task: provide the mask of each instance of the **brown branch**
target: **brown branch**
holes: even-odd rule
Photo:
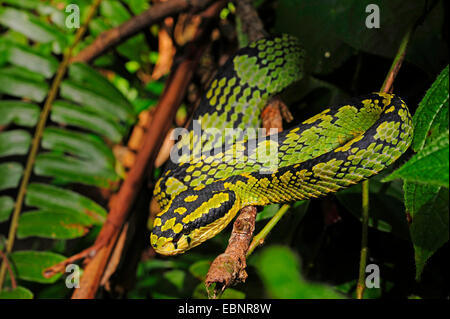
[[[254,233],[257,212],[257,208],[253,206],[247,206],[242,209],[233,225],[233,229],[225,252],[217,257],[212,263],[205,280],[205,283],[209,296],[215,298],[228,287],[245,281],[247,277],[246,269],[246,256]],[[262,23],[258,16],[256,11],[253,6],[251,0],[241,0],[237,2],[237,13],[242,22],[242,28],[248,35],[249,41],[253,41],[267,36]],[[287,107],[277,95],[269,101],[261,114],[263,127],[268,133],[271,128],[277,128],[280,133],[283,129],[283,117],[288,121],[292,121],[292,116]],[[216,284],[212,293],[207,289],[214,283]]]
[[[17,286],[15,278],[10,264],[8,260],[6,255],[4,254],[2,250],[0,250],[0,256],[3,261],[4,264],[10,276],[11,284],[12,289],[15,289]]]
[[[232,233],[229,240],[229,243],[224,253],[223,253],[216,258],[211,265],[205,281],[206,287],[210,287],[213,283],[217,283],[212,297],[216,298],[216,292],[219,291],[223,292],[226,288],[240,282],[245,282],[247,275],[245,270],[246,266],[246,254],[250,244],[255,226],[255,222],[257,211],[256,207],[252,206],[247,206],[240,211],[239,215],[234,223]]]
[[[144,142],[136,157],[135,163],[129,172],[114,200],[107,219],[100,232],[94,245],[56,265],[49,268],[44,273],[46,277],[50,277],[56,273],[64,271],[66,265],[85,257],[93,257],[84,272],[81,284],[87,286],[86,290],[74,293],[74,298],[93,298],[98,288],[101,278],[119,232],[127,217],[145,178],[149,166],[154,160],[166,134],[170,127],[178,107],[181,103],[199,60],[207,45],[207,36],[210,30],[210,25],[225,3],[224,1],[219,1],[207,9],[201,15],[205,22],[198,31],[194,41],[189,44],[182,62],[174,69],[166,84],[165,89],[159,101],[152,118],[145,131]]]
[[[263,23],[259,17],[257,12],[253,6],[251,0],[240,0],[236,2],[237,8],[237,14],[240,20],[241,20],[242,30],[248,37],[249,43],[265,37],[269,34],[265,31]]]
[[[109,49],[123,42],[143,30],[143,29],[160,22],[165,18],[190,9],[197,11],[204,9],[214,1],[212,0],[170,0],[170,1],[158,3],[151,6],[150,8],[139,15],[133,17],[129,20],[118,26],[109,30],[103,32],[94,40],[95,41],[77,54],[70,62],[89,62],[105,53]]]

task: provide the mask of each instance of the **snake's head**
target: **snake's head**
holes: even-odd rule
[[[229,190],[217,191],[205,189],[195,191],[191,190],[184,191],[171,200],[167,206],[156,216],[150,238],[151,244],[157,253],[165,255],[176,255],[196,246],[213,237],[226,227],[240,209],[240,202],[235,192]]]

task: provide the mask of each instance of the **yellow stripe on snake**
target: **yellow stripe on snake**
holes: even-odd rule
[[[293,36],[284,35],[256,41],[240,50],[221,67],[206,93],[193,117],[199,122],[193,122],[171,151],[171,158],[153,193],[161,208],[161,212],[156,216],[151,235],[151,244],[158,253],[168,255],[181,253],[213,237],[226,227],[241,208],[250,205],[264,205],[309,199],[327,195],[366,179],[378,173],[398,159],[408,148],[412,140],[413,128],[410,114],[404,102],[393,94],[375,93],[356,98],[328,108],[297,126],[278,134],[260,137],[253,128],[260,127],[260,113],[271,97],[301,78],[304,53],[297,40]]]

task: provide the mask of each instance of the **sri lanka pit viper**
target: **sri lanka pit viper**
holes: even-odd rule
[[[226,227],[241,208],[250,205],[264,205],[316,198],[335,192],[369,178],[389,166],[405,152],[411,143],[413,131],[411,116],[405,103],[395,94],[374,93],[354,98],[326,109],[296,126],[280,133],[261,137],[254,128],[260,127],[260,114],[270,98],[301,78],[304,58],[304,52],[295,37],[284,35],[258,40],[239,50],[220,68],[193,116],[194,120],[172,149],[171,159],[153,191],[162,211],[155,218],[150,240],[151,244],[158,253],[168,255],[182,253],[214,236]]]

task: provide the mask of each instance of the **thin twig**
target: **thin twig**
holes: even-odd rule
[[[205,280],[207,291],[210,297],[216,298],[229,286],[245,281],[247,277],[246,269],[246,258],[255,228],[257,208],[253,206],[248,206],[241,209],[234,223],[228,245],[225,252],[216,257],[211,265]],[[249,42],[255,41],[268,35],[267,34],[251,0],[242,0],[237,2],[237,15],[242,24],[242,30],[247,34]],[[280,133],[283,129],[283,114],[289,122],[292,117],[284,104],[278,96],[270,100],[261,114],[263,126],[269,133],[270,128],[277,128]],[[214,284],[216,284],[212,292],[208,288]]]
[[[368,247],[368,235],[369,213],[369,180],[367,180],[362,183],[362,231],[361,248],[360,259],[359,274],[356,291],[356,295],[357,299],[362,299],[364,294],[365,286],[365,270],[367,261]],[[414,27],[410,27],[403,37],[390,69],[385,79],[380,91],[386,93],[392,92],[393,87],[393,83],[399,71],[405,56],[407,46],[411,36]]]
[[[191,9],[195,11],[199,11],[205,8],[211,4],[214,0],[172,0],[170,1],[157,3],[152,5],[149,9],[138,15],[133,17],[122,24],[116,27],[101,33],[94,41],[94,42],[78,53],[71,62],[89,62],[105,53],[109,49],[118,45],[144,29],[160,22],[166,17],[175,15],[186,10]]]
[[[263,244],[263,243],[265,239],[269,233],[275,226],[278,222],[290,208],[290,205],[286,204],[280,208],[277,212],[269,221],[257,235],[255,235],[253,239],[247,252],[247,257],[251,255],[255,248]]]
[[[80,253],[66,260],[47,269],[45,275],[49,277],[64,270],[67,264],[76,260],[89,256],[95,257],[90,261],[95,265],[86,267],[84,274],[91,272],[89,284],[90,288],[86,295],[80,296],[79,292],[73,297],[80,298],[92,298],[97,290],[101,277],[114,244],[112,238],[116,238],[118,233],[125,221],[138,193],[138,189],[142,186],[148,168],[154,160],[166,134],[170,127],[178,107],[181,103],[188,85],[190,82],[199,60],[207,45],[207,36],[210,30],[210,25],[226,2],[219,0],[201,14],[205,22],[199,30],[193,42],[190,43],[182,60],[174,69],[166,84],[165,89],[157,105],[151,121],[145,129],[144,143],[138,153],[134,164],[120,188],[113,205],[110,210],[107,221],[103,226],[94,245]]]
[[[365,271],[367,259],[368,249],[368,234],[369,212],[369,186],[370,188],[369,180],[365,180],[362,184],[362,225],[361,246],[360,259],[359,274],[357,286],[356,291],[357,299],[362,299],[365,287]]]
[[[12,269],[7,257],[3,252],[4,251],[0,250],[0,257],[3,261],[2,264],[5,264],[6,269],[7,269],[10,276],[11,284],[11,288],[14,289],[18,286],[17,285]]]
[[[33,139],[30,152],[28,156],[24,174],[20,186],[9,230],[8,239],[6,247],[6,253],[9,254],[12,250],[18,225],[19,216],[21,211],[28,184],[38,151],[45,126],[52,104],[58,93],[61,82],[66,72],[73,50],[80,41],[87,29],[87,26],[94,15],[101,1],[102,0],[95,0],[90,9],[86,20],[82,27],[77,30],[73,44],[69,47],[66,50],[62,61],[58,68],[55,78],[53,80],[51,87],[40,116]],[[5,277],[6,265],[2,264],[0,271],[0,291],[1,291]]]

